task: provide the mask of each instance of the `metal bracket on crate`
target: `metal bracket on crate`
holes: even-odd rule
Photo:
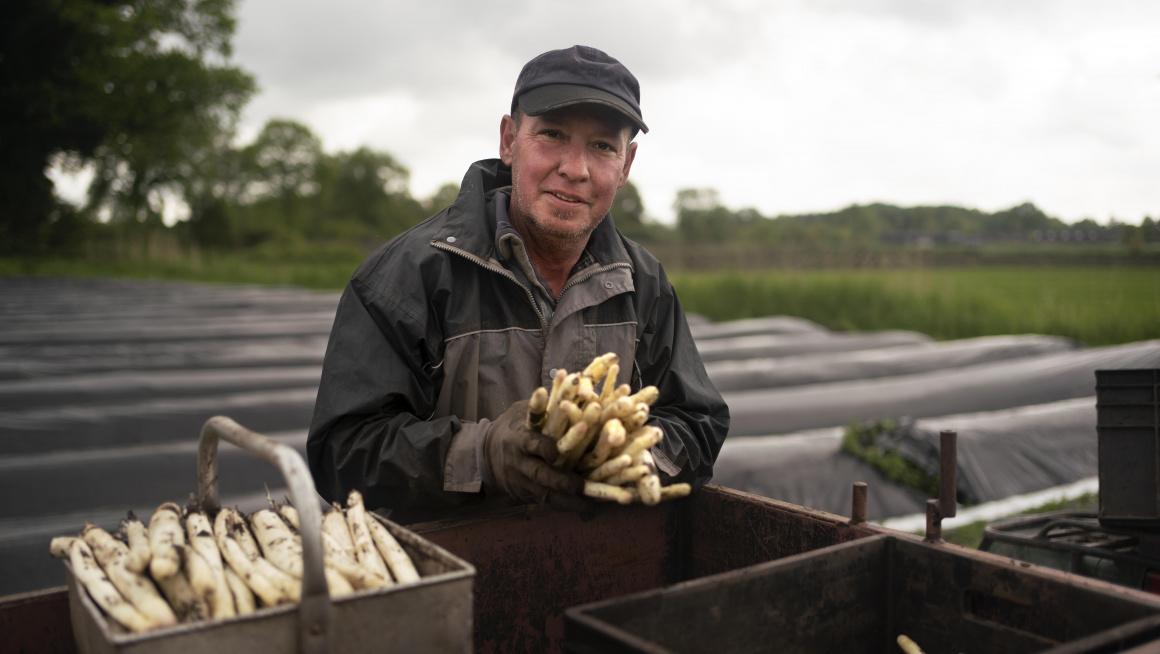
[[[325,577],[321,529],[322,515],[309,471],[303,459],[292,447],[247,429],[226,416],[216,416],[207,420],[201,432],[198,453],[198,497],[204,509],[210,512],[219,509],[217,452],[219,440],[225,440],[278,468],[287,484],[291,499],[300,516],[304,568],[301,598],[298,611],[300,651],[306,654],[321,654],[330,651],[330,599]]]
[[[957,510],[956,496],[957,488],[957,431],[941,431],[939,459],[940,464],[939,495],[938,499],[928,499],[926,505],[926,528],[925,541],[933,543],[941,542],[942,538],[941,522],[945,518],[955,517]]]
[[[852,501],[851,518],[848,524],[855,525],[865,523],[867,519],[867,483],[863,482],[854,482],[852,489]]]

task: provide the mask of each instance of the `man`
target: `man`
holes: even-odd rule
[[[524,428],[528,399],[535,388],[549,385],[557,369],[580,371],[597,355],[616,351],[622,364],[618,383],[660,388],[649,422],[664,429],[664,440],[652,450],[664,485],[684,480],[698,487],[708,481],[729,424],[728,410],[708,379],[676,297],[657,261],[638,245],[621,237],[608,214],[617,189],[625,185],[636,152],[635,133],[648,130],[640,114],[638,81],[622,64],[597,49],[580,46],[541,54],[524,67],[517,80],[510,113],[500,124],[500,158],[473,163],[453,205],[384,245],[357,270],[343,293],[329,342],[307,447],[309,463],[319,491],[327,500],[342,500],[351,489],[359,489],[369,507],[387,510],[393,520],[408,523],[533,502],[576,511],[588,506],[580,476],[551,467],[557,453],[553,440]]]

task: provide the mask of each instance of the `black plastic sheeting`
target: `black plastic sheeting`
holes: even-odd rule
[[[982,503],[1065,484],[1097,474],[1098,455],[1095,398],[1091,397],[1005,411],[939,418],[926,421],[905,421],[895,430],[880,437],[877,443],[900,454],[932,476],[939,473],[940,430],[957,431],[958,495],[967,504]]]
[[[742,360],[814,353],[852,351],[932,342],[931,337],[916,332],[900,330],[859,333],[831,332],[803,332],[799,333],[718,338],[696,342],[698,350],[705,363],[729,360]]]
[[[852,420],[867,420],[908,416],[918,418],[1012,408],[1094,395],[1096,369],[1160,368],[1160,339],[1123,345],[1057,353],[918,374],[785,388],[723,393],[731,412],[730,437],[782,434],[808,429],[848,424]]]
[[[1000,411],[936,417],[914,421],[905,438],[905,456],[937,472],[939,431],[946,429],[958,431],[958,481],[961,498],[975,504],[1067,484],[1096,474],[1098,457],[1095,397],[1088,397]],[[884,479],[874,468],[839,449],[843,428],[830,428],[777,436],[727,439],[715,466],[714,482],[741,490],[842,515],[850,515],[852,483],[860,481],[868,483],[868,515],[873,520],[924,512],[926,495]]]
[[[870,519],[880,519],[922,511],[927,498],[920,492],[888,481],[876,470],[859,459],[840,451],[842,428],[828,428],[778,436],[727,439],[715,464],[713,483],[763,496],[846,516],[851,516],[852,488],[854,482],[868,483],[867,512]]]
[[[1024,335],[994,336],[846,352],[834,352],[737,361],[733,360],[707,363],[706,369],[716,388],[721,392],[804,385],[915,374],[1077,349],[1080,345],[1068,338],[1029,334]]]
[[[54,376],[85,376],[89,374],[131,371],[184,371],[221,368],[270,367],[314,365],[321,368],[329,333],[328,329],[320,333],[303,336],[216,339],[195,339],[180,341],[144,341],[85,344],[68,343],[51,345],[27,344],[0,348],[0,380],[12,380]],[[0,408],[5,402],[0,398]]]
[[[183,503],[196,488],[196,444],[202,425],[211,416],[225,413],[251,429],[279,438],[303,453],[325,348],[339,294],[280,288],[86,279],[0,278],[0,558],[5,561],[0,578],[0,596],[64,584],[63,566],[47,555],[47,545],[53,536],[75,533],[88,521],[113,529],[129,509],[147,517],[163,500]],[[283,482],[274,467],[223,443],[219,456],[222,503],[256,509],[264,503],[265,484],[281,499]]]
[[[0,578],[0,596],[64,583],[60,564],[45,553],[51,537],[77,531],[87,520],[112,529],[128,508],[147,515],[162,501],[183,501],[195,488],[196,439],[207,417],[223,414],[258,432],[277,436],[302,451],[338,294],[287,288],[88,279],[0,278],[0,559],[7,562]],[[1157,367],[1160,342],[1076,352],[1032,353],[1033,348],[1071,347],[1058,338],[1013,337],[1017,344],[932,343],[927,336],[910,332],[839,333],[802,319],[784,316],[714,324],[693,315],[690,320],[700,348],[723,360],[779,357],[772,362],[750,362],[766,382],[808,385],[726,392],[735,424],[717,466],[716,482],[847,516],[852,482],[870,482],[869,510],[872,518],[922,512],[924,496],[886,481],[863,462],[838,452],[838,429],[778,438],[746,438],[741,434],[774,434],[841,425],[853,418],[918,417],[912,443],[920,443],[931,416],[997,409],[1094,394],[1094,368]],[[1023,450],[1019,433],[1004,436],[997,416],[994,431],[960,432],[961,477],[980,498],[1011,491],[1010,481],[1041,484],[1084,471],[1083,449],[1057,437],[1060,454],[1033,446],[1047,435],[1036,435]],[[223,504],[260,505],[263,484],[282,485],[269,465],[224,446],[222,457]],[[981,364],[976,357],[1001,356],[1010,360]],[[997,462],[985,457],[993,449],[1008,458]],[[929,427],[935,434],[942,424],[932,418]]]
[[[805,319],[788,316],[776,316],[720,322],[711,322],[700,316],[697,320],[690,316],[690,327],[693,337],[699,341],[722,338],[763,335],[820,332],[828,331],[825,327]]]

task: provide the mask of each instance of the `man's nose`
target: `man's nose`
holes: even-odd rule
[[[587,179],[588,175],[587,154],[586,149],[583,145],[577,144],[570,144],[561,151],[561,158],[558,167],[560,174],[568,178],[573,181],[582,181]]]

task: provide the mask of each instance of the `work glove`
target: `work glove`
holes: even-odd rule
[[[528,401],[524,400],[514,404],[494,420],[484,443],[485,456],[495,487],[518,502],[546,504],[559,509],[581,512],[589,508],[589,503],[583,495],[584,479],[575,473],[555,468],[552,464],[559,454],[556,444],[551,438],[526,427]]]

